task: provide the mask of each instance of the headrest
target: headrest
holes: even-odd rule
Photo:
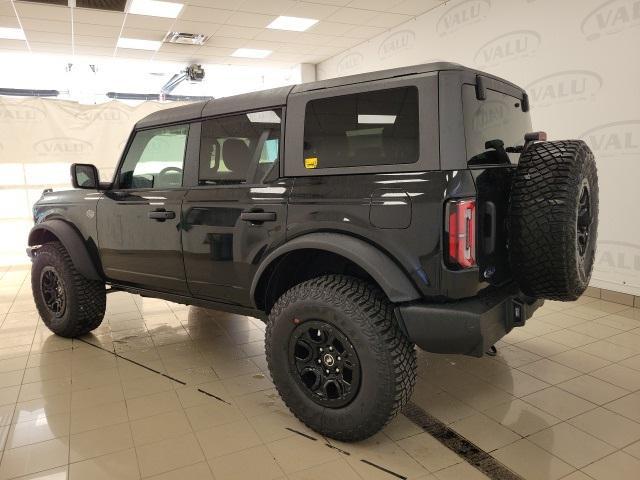
[[[226,140],[223,145],[222,152],[222,157],[225,165],[232,172],[240,174],[241,178],[244,179],[247,173],[251,157],[251,153],[249,148],[243,140],[230,138]]]

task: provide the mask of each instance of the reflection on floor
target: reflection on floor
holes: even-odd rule
[[[0,478],[75,479],[326,479],[472,479],[487,478],[402,415],[376,437],[356,445],[324,440],[296,420],[283,406],[269,379],[263,352],[264,326],[259,320],[118,293],[109,295],[107,316],[101,328],[84,339],[105,349],[53,336],[39,321],[31,298],[28,269],[0,271],[0,439],[2,450]],[[498,356],[480,359],[419,353],[419,379],[412,401],[490,454],[525,479],[640,479],[640,310],[585,297],[573,305],[548,302],[524,328],[517,329],[498,345]]]

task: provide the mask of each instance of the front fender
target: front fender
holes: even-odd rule
[[[378,284],[392,302],[406,302],[418,299],[421,296],[406,273],[382,251],[374,246],[358,238],[338,233],[319,232],[300,236],[279,247],[266,257],[257,270],[252,283],[250,293],[255,305],[255,293],[262,276],[270,265],[283,255],[296,250],[309,249],[324,250],[341,256],[355,263],[367,272]]]
[[[82,237],[71,225],[64,221],[59,219],[50,219],[42,222],[34,226],[31,230],[28,237],[28,246],[33,247],[42,244],[44,239],[51,238],[51,235],[61,242],[69,254],[75,267],[85,278],[93,280],[103,280],[90,255],[86,243]]]

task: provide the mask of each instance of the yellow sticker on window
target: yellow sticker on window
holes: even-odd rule
[[[318,162],[318,158],[316,157],[312,157],[310,158],[306,158],[305,161],[305,168],[309,169],[313,169],[317,168]]]

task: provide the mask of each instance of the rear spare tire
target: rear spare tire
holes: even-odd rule
[[[509,255],[513,275],[523,292],[533,297],[564,301],[576,300],[587,288],[593,268],[596,246],[598,219],[598,191],[597,170],[593,154],[585,142],[577,140],[534,143],[521,156],[513,179],[508,218],[509,230]]]

